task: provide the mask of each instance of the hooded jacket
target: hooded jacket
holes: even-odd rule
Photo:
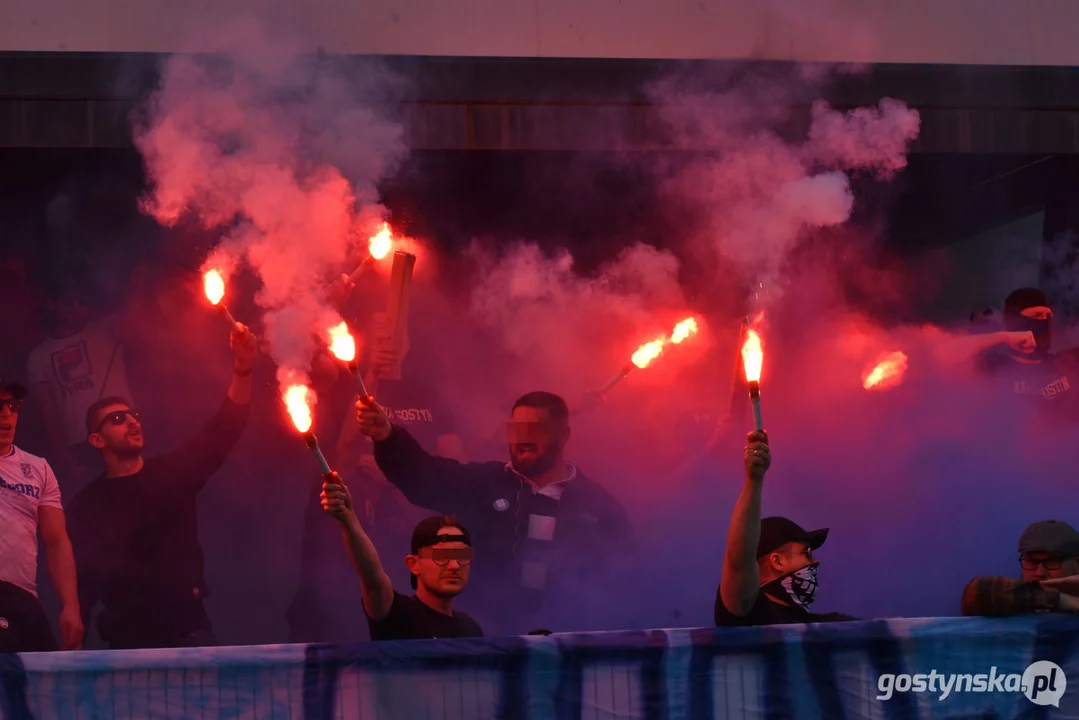
[[[635,546],[634,534],[623,506],[607,491],[571,465],[568,480],[540,490],[509,464],[495,461],[466,463],[429,454],[405,429],[395,424],[387,439],[374,443],[374,457],[383,474],[414,504],[442,514],[454,515],[468,528],[477,554],[469,582],[475,586],[474,599],[482,594],[486,603],[508,603],[521,612],[535,612],[542,606],[545,595],[569,593],[602,581],[615,558],[624,556],[627,548]]]

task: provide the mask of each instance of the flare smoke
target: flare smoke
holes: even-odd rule
[[[165,62],[160,83],[135,134],[135,142],[144,158],[153,189],[143,200],[143,210],[166,226],[190,216],[208,229],[220,228],[223,236],[218,252],[249,264],[263,282],[255,300],[265,312],[266,341],[279,368],[308,372],[319,332],[337,323],[326,298],[327,278],[335,277],[377,229],[384,215],[375,184],[393,170],[404,153],[401,127],[381,110],[396,81],[373,65],[347,67],[340,61],[298,54],[295,47],[272,41],[254,25],[230,28],[220,56],[173,56]]]

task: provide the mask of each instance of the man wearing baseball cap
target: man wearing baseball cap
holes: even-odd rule
[[[1067,523],[1055,519],[1032,523],[1020,536],[1018,544],[1021,579],[992,576],[976,577],[967,584],[962,597],[962,614],[969,616],[1004,616],[1036,612],[1079,611],[1079,537],[1079,533]]]
[[[807,531],[790,519],[779,517],[760,518],[763,478],[770,464],[770,452],[766,435],[761,432],[751,432],[745,450],[746,479],[734,509],[729,527],[722,574],[715,603],[715,621],[717,626],[744,626],[849,621],[857,619],[840,613],[814,614],[809,611],[816,595],[818,563],[813,553],[825,543],[829,529]]]
[[[482,637],[482,629],[471,617],[453,609],[454,600],[466,587],[474,553],[469,532],[452,517],[434,516],[421,521],[413,531],[410,554],[404,559],[411,574],[411,585],[416,592],[411,597],[395,591],[382,565],[377,552],[354,512],[348,487],[334,474],[324,482],[321,500],[324,510],[340,522],[347,551],[361,581],[364,608],[372,641]]]
[[[1013,394],[1039,397],[1052,403],[1052,408],[1070,416],[1079,416],[1079,391],[1075,387],[1079,380],[1079,349],[1074,348],[1052,354],[1053,328],[1053,312],[1045,293],[1035,288],[1021,288],[1012,292],[1005,300],[1004,314],[1005,335],[1016,337],[1016,333],[1022,333],[1021,342],[1008,341],[1006,352],[986,354],[982,356],[982,367],[990,373],[1010,379]]]
[[[28,392],[24,385],[0,380],[0,528],[0,626],[0,653],[56,651],[57,643],[37,593],[38,539],[40,535],[51,577],[62,604],[59,621],[63,649],[81,649],[85,630],[81,618],[74,555],[67,531],[60,490],[54,474],[47,460],[26,452],[14,445],[18,416]]]

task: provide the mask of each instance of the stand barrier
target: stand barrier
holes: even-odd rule
[[[816,720],[900,719],[1079,718],[1079,617],[1047,614],[1008,619],[902,619],[823,625],[728,629],[651,630],[476,640],[400,642],[346,646],[298,645],[133,651],[94,651],[0,656],[0,707],[6,720],[208,719],[521,720],[635,719],[678,720],[812,718]]]

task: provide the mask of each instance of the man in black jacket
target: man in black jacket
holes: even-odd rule
[[[547,392],[531,392],[515,402],[507,428],[510,462],[464,463],[430,454],[402,427],[391,423],[384,409],[368,398],[357,403],[359,429],[374,440],[374,456],[382,472],[413,504],[460,518],[471,529],[477,556],[482,562],[471,580],[478,590],[474,596],[490,614],[484,624],[501,632],[521,632],[544,611],[551,612],[550,601],[596,597],[610,578],[609,572],[633,543],[633,533],[624,507],[611,495],[563,457],[570,435],[567,405],[561,397]]]

